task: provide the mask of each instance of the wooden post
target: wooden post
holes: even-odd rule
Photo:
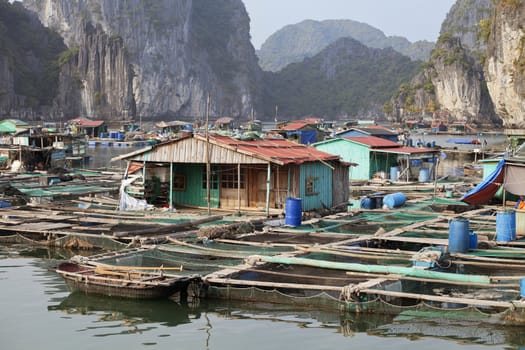
[[[241,210],[241,165],[239,162],[237,165],[237,191],[238,209],[238,213],[240,216]]]
[[[277,203],[279,208],[281,205],[280,191],[279,176],[279,166],[276,166],[276,201],[276,205]]]
[[[289,165],[288,166],[288,170],[287,187],[287,198],[290,197],[290,193],[291,177],[291,169]]]
[[[271,172],[271,163],[268,163],[267,169],[267,173],[266,192],[266,213],[267,217],[269,217],[270,197],[270,190]]]
[[[434,199],[436,198],[437,192],[437,173],[439,162],[439,157],[437,157],[435,158],[434,167]]]
[[[408,154],[406,159],[407,161],[407,174],[406,176],[407,180],[407,184],[410,180],[409,181],[410,177],[410,158]]]
[[[169,202],[169,211],[171,212],[173,209],[173,162],[170,162],[170,183]]]
[[[209,142],[209,119],[210,99],[210,95],[209,92],[207,97],[206,120],[205,126],[206,130],[206,179],[207,201],[207,209],[208,215],[211,215],[211,198],[210,194],[211,190],[210,185],[211,167],[210,162],[210,156],[209,151],[210,153]]]
[[[506,176],[507,172],[507,168],[504,163],[504,176],[502,186],[503,193],[502,196],[502,201],[503,207],[505,210],[506,204],[506,191],[504,186],[505,184]]]

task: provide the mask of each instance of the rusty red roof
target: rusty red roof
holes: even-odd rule
[[[78,117],[67,121],[71,124],[76,123],[74,124],[78,124],[81,127],[96,127],[100,126],[105,122],[102,120],[92,120],[88,118],[82,117]]]
[[[281,128],[280,129],[280,130],[289,131],[293,131],[301,129],[306,126],[311,125],[315,124],[314,123],[307,121],[296,121],[288,124]]]
[[[320,161],[339,160],[339,156],[330,154],[305,145],[300,144],[284,139],[275,138],[271,139],[243,140],[239,140],[231,137],[214,134],[210,134],[210,142],[229,146],[248,154],[259,156],[285,164]]]
[[[372,148],[388,148],[399,147],[402,146],[392,141],[377,137],[373,136],[365,136],[357,137],[354,136],[350,137],[345,137],[345,139],[368,146]]]

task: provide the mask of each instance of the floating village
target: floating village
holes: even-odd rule
[[[524,193],[525,151],[520,149],[521,135],[501,133],[501,144],[486,142],[491,132],[482,132],[462,124],[448,130],[441,125],[417,131],[363,122],[328,123],[318,118],[277,123],[267,128],[255,120],[239,127],[228,117],[204,125],[178,121],[159,122],[143,133],[141,126],[131,124],[112,129],[103,122],[80,117],[61,125],[49,123],[37,127],[11,118],[0,122],[1,199],[0,241],[3,245],[18,244],[66,248],[73,254],[53,267],[72,290],[121,298],[142,299],[169,298],[177,303],[205,299],[257,302],[344,313],[379,314],[452,318],[507,325],[525,325],[525,210],[519,197]],[[102,154],[114,148],[126,149],[103,168],[89,168],[89,154]],[[435,144],[432,135],[446,135],[448,147]],[[116,163],[125,164],[120,169],[111,165]]]

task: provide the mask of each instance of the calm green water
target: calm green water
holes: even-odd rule
[[[0,247],[0,308],[2,315],[0,322],[1,349],[127,349],[284,349],[401,349],[405,350],[438,349],[519,349],[524,337],[522,328],[500,328],[492,326],[435,320],[403,321],[388,317],[364,315],[354,315],[343,319],[336,313],[298,310],[276,305],[249,305],[219,301],[209,302],[201,300],[199,304],[181,305],[168,300],[143,302],[138,302],[70,293],[60,277],[46,268],[55,264],[56,252],[27,250]]]

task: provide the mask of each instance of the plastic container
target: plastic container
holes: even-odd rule
[[[418,181],[421,182],[428,182],[429,180],[429,168],[423,167],[421,169],[420,167]]]
[[[470,231],[469,234],[469,249],[477,249],[478,245],[478,235],[472,231]]]
[[[300,226],[302,218],[302,198],[292,198],[290,197],[286,199],[285,216],[285,224],[291,226]]]
[[[496,214],[496,241],[504,242],[508,242],[516,239],[516,217],[514,211],[503,211]]]
[[[470,239],[469,220],[462,218],[458,218],[451,220],[449,227],[449,253],[467,253],[470,245]]]
[[[375,198],[374,198],[365,197],[361,199],[360,204],[360,208],[369,210],[377,208],[376,207],[376,203]]]
[[[406,197],[403,193],[399,192],[391,194],[384,196],[383,201],[383,205],[384,205],[389,209],[391,209],[404,205],[406,201]]]
[[[520,294],[521,298],[525,298],[525,279],[520,279]]]
[[[394,181],[397,181],[398,179],[400,168],[397,166],[395,166],[390,168],[390,179]]]

